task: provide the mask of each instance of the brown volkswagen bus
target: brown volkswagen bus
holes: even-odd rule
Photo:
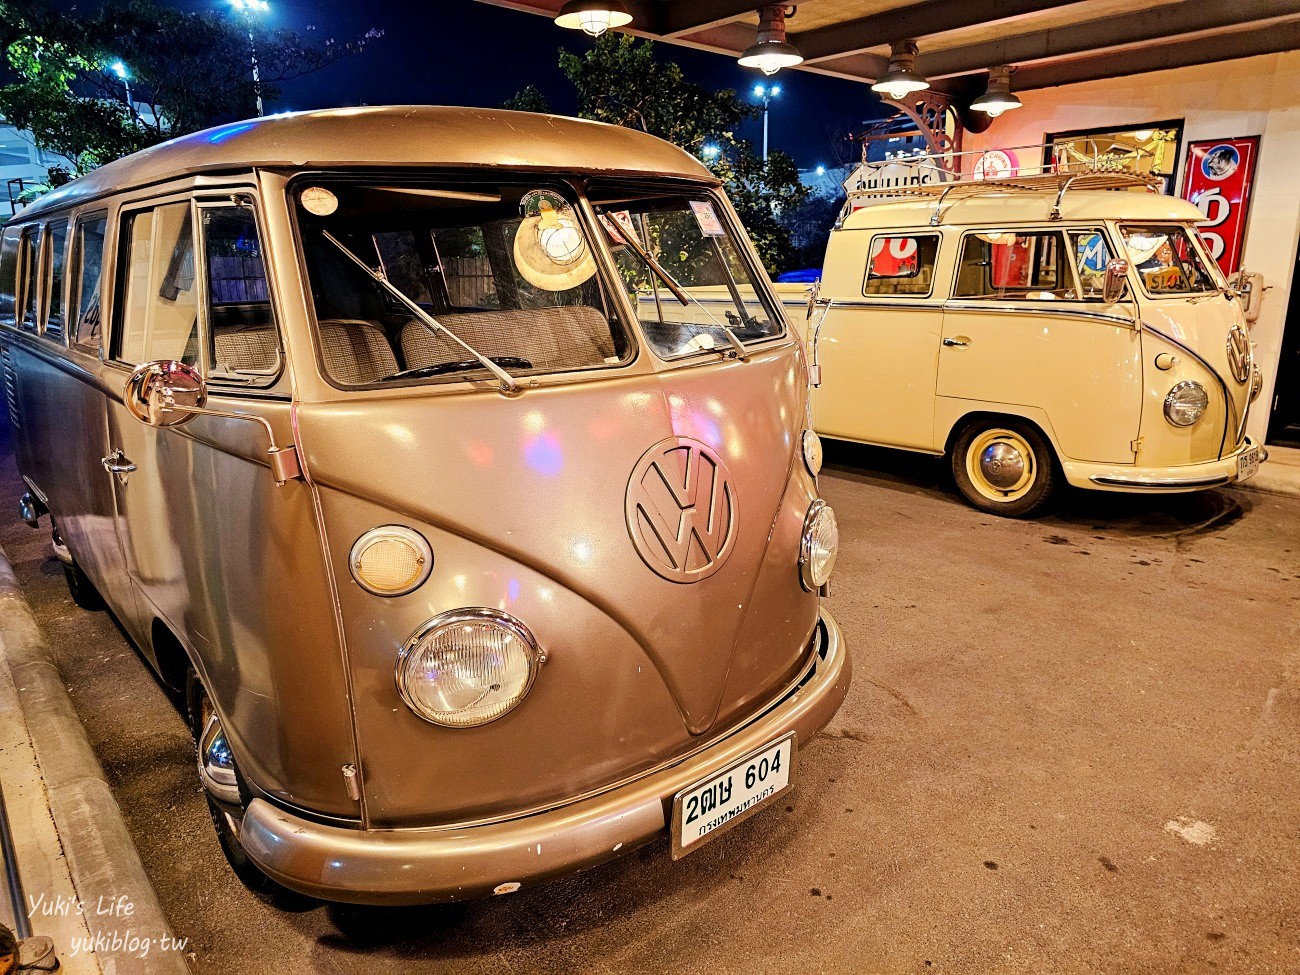
[[[571,119],[467,109],[398,106],[301,113],[230,125],[175,140],[106,166],[41,198],[5,228],[0,256],[0,355],[29,524],[49,513],[55,550],[79,604],[107,603],[169,687],[186,692],[202,780],[225,855],[249,885],[359,903],[437,902],[505,892],[606,860],[665,835],[674,857],[691,852],[796,785],[796,750],[829,720],[846,695],[851,667],[837,625],[820,603],[839,543],[833,512],[818,496],[819,443],[808,427],[808,369],[754,252],[715,178],[687,153],[639,132]],[[700,316],[692,289],[722,287],[729,299]]]

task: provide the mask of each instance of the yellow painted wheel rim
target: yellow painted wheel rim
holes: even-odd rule
[[[1038,460],[1032,446],[1019,434],[1006,428],[993,428],[982,432],[973,439],[966,452],[965,465],[968,477],[975,490],[982,496],[996,503],[1010,503],[1023,498],[1032,488],[1037,480]]]

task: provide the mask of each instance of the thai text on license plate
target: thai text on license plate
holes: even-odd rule
[[[1253,476],[1257,473],[1260,465],[1260,451],[1257,445],[1240,454],[1238,458],[1238,480],[1244,480]]]
[[[793,786],[794,737],[792,733],[778,741],[768,745],[718,773],[681,791],[674,799],[672,826],[672,857],[678,859],[758,811]]]

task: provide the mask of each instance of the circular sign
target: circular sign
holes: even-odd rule
[[[1206,178],[1217,181],[1225,179],[1235,173],[1240,163],[1240,154],[1234,146],[1227,144],[1220,144],[1209,150],[1201,161],[1201,171]]]
[[[640,458],[632,473],[626,493],[625,510],[628,529],[637,553],[651,570],[670,582],[685,584],[697,582],[717,572],[729,557],[735,542],[737,520],[735,492],[728,471],[717,453],[706,444],[690,438],[672,437],[655,444]]]
[[[982,154],[975,162],[972,173],[972,179],[979,180],[1009,178],[1018,175],[1018,158],[1012,150],[1006,149],[990,149]]]

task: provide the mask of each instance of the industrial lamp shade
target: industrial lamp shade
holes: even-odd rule
[[[607,29],[623,27],[634,19],[621,0],[570,0],[564,3],[555,19],[555,23],[562,28],[581,30],[593,37],[601,36]]]
[[[972,109],[986,113],[992,118],[996,118],[1006,111],[1022,107],[1021,101],[1009,91],[1010,77],[1010,68],[1006,66],[990,68],[988,85],[986,92],[974,100],[971,105]]]
[[[756,43],[744,51],[738,59],[740,66],[757,68],[770,77],[782,68],[797,65],[803,62],[804,58],[797,48],[786,40],[785,5],[767,5],[759,9],[760,23]]]
[[[918,49],[915,41],[911,40],[893,42],[887,72],[872,85],[872,90],[885,95],[896,101],[904,98],[913,93],[931,88],[928,80],[914,70],[915,59]]]

